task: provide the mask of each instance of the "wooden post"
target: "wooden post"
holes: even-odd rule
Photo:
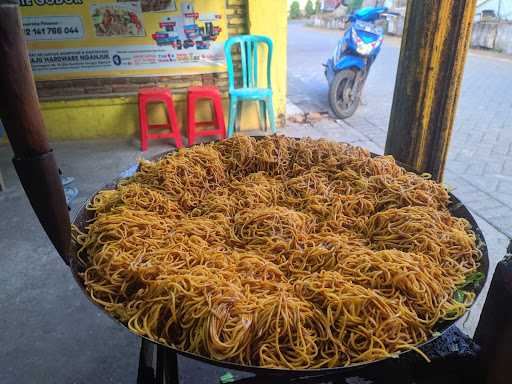
[[[385,153],[393,155],[397,160],[410,166],[420,173],[429,172],[438,182],[442,179],[456,108],[475,10],[476,0],[409,0],[407,9],[399,63]]]
[[[9,0],[0,0],[0,31],[2,38],[0,45],[1,52],[0,59],[0,96],[3,122],[13,150],[17,156],[26,157],[46,153],[50,150],[41,113],[39,111],[39,104],[25,43],[17,1]]]
[[[64,261],[68,263],[68,253],[70,242],[70,222],[64,193],[53,151],[50,149],[39,104],[35,85],[28,56],[17,0],[0,0],[0,115],[15,156],[13,162],[21,182],[34,210],[47,234]]]

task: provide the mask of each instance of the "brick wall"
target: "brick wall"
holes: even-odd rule
[[[91,98],[135,95],[140,87],[160,86],[170,88],[175,94],[184,93],[190,86],[216,86],[222,91],[227,91],[228,81],[226,72],[208,74],[188,75],[157,76],[105,78],[66,80],[37,81],[36,84],[40,100],[44,101]],[[247,16],[247,0],[226,0],[226,11],[229,36],[248,33]]]

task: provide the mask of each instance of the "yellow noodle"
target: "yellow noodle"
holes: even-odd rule
[[[391,357],[405,350],[421,351],[416,347],[429,338],[439,321],[460,318],[474,298],[474,293],[464,293],[463,303],[454,299],[454,293],[470,274],[476,271],[480,254],[468,222],[451,216],[447,208],[449,201],[447,190],[424,175],[420,176],[404,171],[390,156],[372,157],[366,150],[341,143],[307,139],[297,140],[274,136],[258,141],[246,136],[178,151],[155,162],[141,162],[139,171],[131,178],[120,182],[116,189],[99,192],[88,206],[93,218],[82,233],[76,230],[74,236],[83,265],[81,276],[90,297],[135,332],[158,342],[215,359],[243,364],[294,369],[331,367]]]

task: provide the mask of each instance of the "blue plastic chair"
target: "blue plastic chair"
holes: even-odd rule
[[[262,122],[266,130],[266,118],[267,112],[272,132],[276,133],[275,117],[272,99],[273,95],[271,83],[271,67],[273,48],[273,44],[271,39],[264,36],[243,35],[233,37],[227,40],[225,44],[225,52],[228,68],[229,85],[230,103],[228,133],[229,138],[234,135],[236,121],[238,114],[238,103],[245,101],[259,101],[259,111],[260,125]],[[258,44],[263,44],[267,46],[267,88],[258,88]],[[240,45],[242,80],[238,87],[235,87],[235,77],[232,50],[234,45]]]

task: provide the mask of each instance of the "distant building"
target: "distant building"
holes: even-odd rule
[[[386,5],[386,3],[393,3],[393,1],[379,0],[363,0],[362,5],[362,7],[379,7],[386,6],[390,7],[392,5]]]
[[[336,10],[342,3],[342,0],[321,0],[320,3],[320,10],[323,12],[332,12]]]
[[[333,12],[341,6],[350,7],[354,0],[322,0],[320,9],[324,12]],[[407,0],[363,0],[362,2],[358,2],[360,7],[372,7],[389,6],[387,7],[397,6]]]
[[[508,0],[479,0],[477,3],[477,8],[475,16],[476,20],[488,20],[493,18],[498,19],[506,19],[508,20],[512,19],[512,1]]]

